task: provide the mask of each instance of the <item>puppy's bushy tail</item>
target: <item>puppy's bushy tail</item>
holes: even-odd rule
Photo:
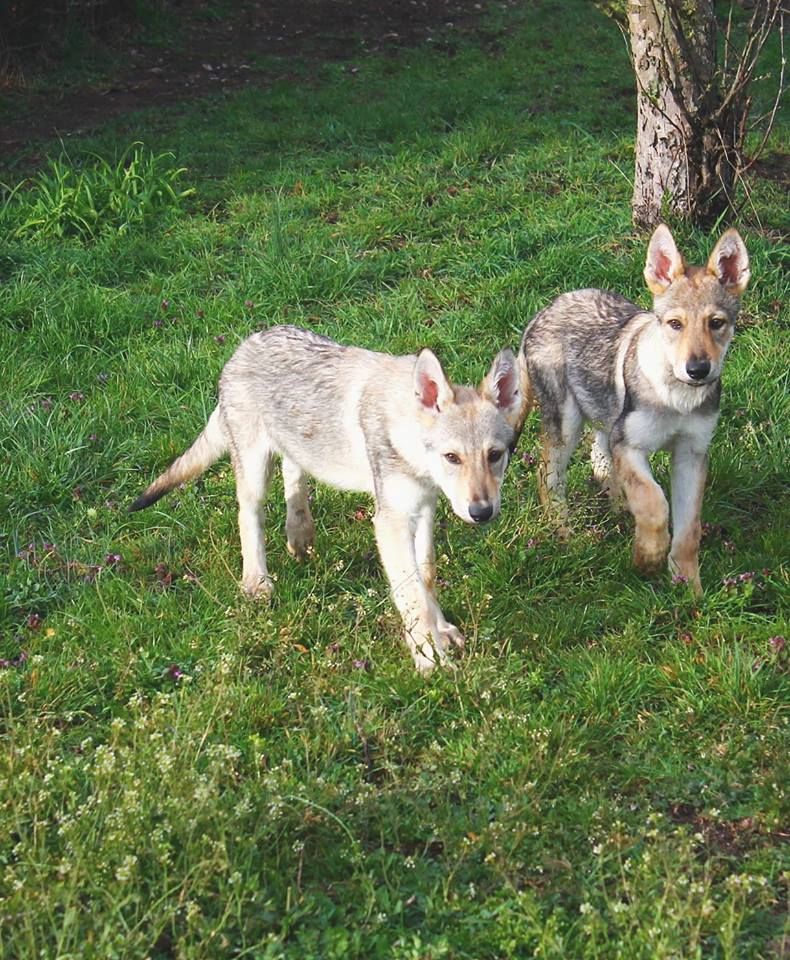
[[[177,486],[200,475],[229,449],[220,424],[219,406],[212,413],[204,429],[189,449],[183,454],[134,501],[129,508],[130,513],[150,506]]]

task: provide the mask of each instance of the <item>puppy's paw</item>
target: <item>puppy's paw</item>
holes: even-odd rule
[[[703,592],[699,571],[699,567],[698,562],[679,562],[670,554],[668,558],[667,566],[672,577],[677,581],[678,577],[688,583],[696,597],[702,596]]]
[[[635,543],[633,553],[633,562],[636,568],[643,574],[647,576],[653,576],[659,573],[663,570],[667,555],[665,550],[658,549],[654,548],[650,545]]]
[[[253,578],[245,578],[242,582],[241,586],[242,590],[248,599],[256,601],[267,602],[271,599],[274,591],[274,586],[270,576],[257,576]]]
[[[291,540],[289,539],[286,544],[288,552],[292,557],[298,561],[302,561],[313,555],[314,551],[312,540],[306,541]]]
[[[406,632],[405,639],[413,658],[417,670],[424,676],[428,676],[438,666],[453,668],[452,662],[448,659],[445,647],[445,641],[439,636],[435,641],[431,633],[424,633]]]
[[[314,525],[311,515],[301,514],[295,519],[288,517],[286,524],[287,547],[289,554],[299,561],[303,560],[313,552],[314,534]]]
[[[554,535],[558,542],[562,543],[566,543],[573,537],[573,529],[568,523],[560,523],[554,530]]]
[[[465,645],[465,638],[458,628],[454,625],[446,621],[438,624],[439,638],[439,642],[445,651],[452,647],[462,652]]]

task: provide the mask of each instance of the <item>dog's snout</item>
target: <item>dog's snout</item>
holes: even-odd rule
[[[686,362],[686,371],[689,377],[694,380],[703,380],[709,375],[711,368],[710,360],[693,358]]]
[[[486,501],[475,501],[470,503],[468,509],[471,519],[476,523],[482,523],[490,520],[493,515],[493,505]]]

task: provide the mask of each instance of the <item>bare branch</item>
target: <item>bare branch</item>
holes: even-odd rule
[[[747,164],[741,164],[738,169],[738,175],[741,177],[752,168],[763,152],[774,127],[776,117],[785,88],[785,81],[786,61],[784,45],[784,17],[779,22],[780,64],[780,72],[776,95],[761,141],[749,160]]]

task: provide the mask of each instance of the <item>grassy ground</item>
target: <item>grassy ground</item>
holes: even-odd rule
[[[498,958],[774,958],[787,956],[787,523],[787,283],[777,239],[786,200],[770,183],[756,181],[742,227],[753,261],[753,283],[725,376],[725,395],[704,508],[703,601],[664,579],[647,583],[630,568],[630,523],[602,508],[581,455],[570,472],[576,533],[566,545],[555,542],[535,498],[536,417],[531,418],[505,485],[503,515],[489,530],[468,530],[442,511],[438,537],[443,604],[469,638],[460,669],[422,680],[411,667],[377,560],[366,498],[316,489],[317,557],[299,566],[286,555],[279,483],[269,508],[270,558],[278,595],[269,609],[242,601],[232,478],[227,464],[142,514],[127,515],[126,504],[198,433],[214,403],[216,378],[237,343],[257,327],[290,321],[349,342],[394,352],[434,346],[457,381],[477,381],[503,343],[515,346],[531,313],[563,289],[598,284],[647,302],[640,277],[647,238],[633,234],[629,217],[633,116],[630,68],[617,30],[584,2],[501,10],[478,42],[450,56],[430,49],[305,72],[305,81],[126,120],[91,141],[71,142],[71,158],[7,202],[1,220],[0,275],[2,584],[0,698],[0,954],[9,957]],[[694,261],[706,256],[713,238],[680,229],[680,244]],[[132,184],[116,160],[139,139]]]

